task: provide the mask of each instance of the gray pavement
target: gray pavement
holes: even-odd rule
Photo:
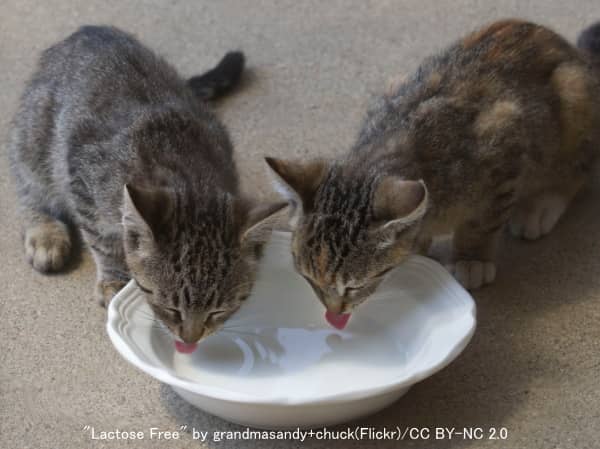
[[[251,72],[243,89],[217,107],[233,135],[245,189],[266,197],[272,195],[262,160],[262,155],[289,156],[335,155],[345,150],[353,139],[365,107],[376,92],[383,90],[389,78],[411,71],[424,56],[483,23],[506,16],[524,17],[549,25],[573,40],[582,27],[600,18],[597,0],[477,1],[473,0],[283,1],[167,1],[151,0],[84,2],[65,0],[43,2],[3,0],[0,4],[0,136],[5,136],[19,95],[40,51],[84,24],[113,24],[133,32],[170,61],[188,76],[210,67],[229,49],[242,48],[247,54]],[[484,427],[486,440],[420,440],[401,443],[308,441],[305,447],[510,448],[594,448],[600,446],[600,247],[599,183],[595,183],[576,203],[552,235],[536,243],[523,243],[505,239],[496,284],[475,293],[480,321],[476,335],[463,355],[440,373],[414,387],[404,398],[388,409],[352,425],[383,427]],[[98,430],[176,430],[183,424],[209,431],[241,429],[186,406],[171,390],[126,363],[112,347],[104,331],[105,312],[89,299],[96,271],[87,252],[69,273],[51,276],[38,275],[24,261],[14,195],[5,158],[0,160],[0,449],[137,448],[215,448],[294,447],[293,443],[273,441],[194,442],[188,433],[179,441],[93,441],[83,427],[92,425]],[[487,440],[490,427],[508,428],[508,441]]]

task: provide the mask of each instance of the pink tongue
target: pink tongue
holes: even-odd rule
[[[176,350],[180,353],[187,354],[194,352],[197,346],[197,343],[186,343],[175,340],[175,346]]]
[[[325,315],[326,320],[334,327],[339,330],[343,329],[346,325],[351,315],[352,314],[337,314],[327,311]]]

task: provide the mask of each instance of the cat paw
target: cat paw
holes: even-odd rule
[[[26,229],[24,242],[25,252],[27,260],[37,271],[44,272],[50,272],[57,271],[64,267],[69,257],[71,250],[71,239],[66,225],[57,221],[39,224]]]
[[[95,300],[103,307],[108,308],[108,306],[113,297],[126,285],[126,281],[116,280],[99,280],[96,284],[94,295]]]
[[[534,206],[529,208],[519,207],[514,213],[509,222],[509,231],[514,237],[535,240],[549,233],[554,227],[566,209],[567,203],[563,197],[556,195],[546,195],[538,200]]]
[[[465,289],[476,289],[481,287],[494,281],[496,274],[496,268],[494,262],[470,261],[458,261],[451,265],[447,265],[446,267],[462,285]]]

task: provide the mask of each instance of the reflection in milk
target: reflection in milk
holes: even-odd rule
[[[176,372],[181,375],[196,377],[201,376],[201,372],[211,372],[229,376],[277,376],[296,373],[312,369],[319,365],[319,370],[326,369],[328,364],[342,365],[346,363],[351,364],[358,356],[364,364],[395,365],[401,364],[406,356],[388,335],[384,331],[366,334],[361,331],[362,326],[352,331],[339,331],[334,329],[278,328],[246,329],[242,331],[223,331],[208,338],[200,344],[195,353],[188,355],[173,352],[173,364]]]

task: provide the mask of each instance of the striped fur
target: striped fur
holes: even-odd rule
[[[478,30],[434,56],[425,59],[413,76],[403,78],[369,110],[355,144],[347,154],[332,163],[321,162],[321,170],[305,169],[315,162],[267,160],[288,191],[302,191],[294,222],[293,251],[297,269],[309,281],[326,307],[333,312],[350,311],[373,291],[385,271],[399,265],[410,253],[426,253],[433,236],[454,232],[454,274],[467,288],[475,288],[492,281],[495,275],[494,255],[497,237],[508,222],[514,235],[532,240],[552,230],[571,199],[586,181],[600,146],[600,73],[597,66],[600,25],[587,30],[580,41],[584,51],[575,47],[547,28],[518,20],[504,20]]]
[[[96,298],[105,305],[132,276],[139,283],[156,315],[180,339],[191,343],[216,330],[240,305],[252,287],[260,248],[265,240],[264,221],[282,205],[259,206],[241,196],[229,133],[200,98],[213,98],[229,90],[239,80],[244,61],[242,53],[229,53],[214,70],[186,82],[173,68],[130,35],[114,28],[86,26],[44,52],[34,75],[27,86],[14,121],[9,152],[24,224],[25,248],[28,259],[41,272],[62,270],[67,262],[72,248],[68,224],[80,230],[97,265]]]

